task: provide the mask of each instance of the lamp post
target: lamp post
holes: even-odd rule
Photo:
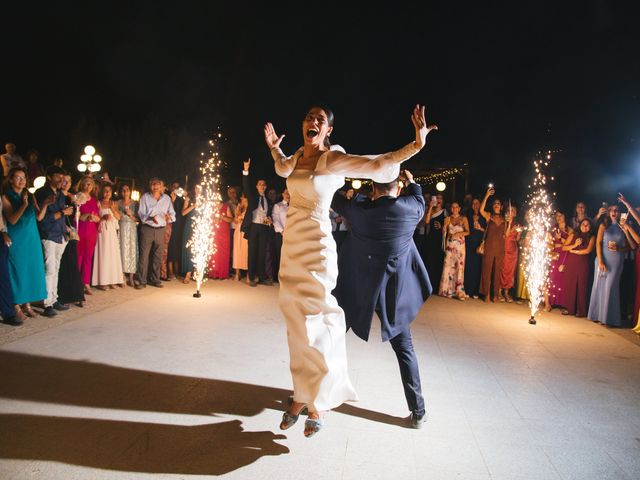
[[[82,173],[88,172],[91,173],[99,172],[101,168],[100,162],[101,164],[102,159],[101,155],[97,154],[95,149],[92,145],[87,145],[84,149],[84,154],[80,158],[81,162],[77,166],[78,171]]]

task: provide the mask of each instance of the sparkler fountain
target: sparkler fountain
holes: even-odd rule
[[[540,152],[533,164],[535,171],[533,184],[529,186],[531,190],[528,196],[528,232],[527,236],[528,244],[524,251],[524,259],[525,275],[529,297],[531,316],[528,323],[535,325],[536,321],[535,316],[548,290],[548,280],[550,259],[549,250],[549,233],[551,228],[552,208],[550,196],[547,190],[547,182],[544,167],[548,166],[551,159],[551,150],[544,153]]]
[[[194,268],[194,277],[196,281],[196,292],[192,296],[196,298],[201,297],[201,287],[206,278],[206,273],[210,257],[216,253],[216,246],[214,241],[217,224],[218,208],[222,200],[219,189],[220,175],[222,164],[217,143],[222,139],[222,133],[217,133],[214,139],[209,141],[210,150],[207,157],[203,152],[200,166],[201,182],[197,188],[195,213],[193,219],[193,234],[187,245],[190,251]]]

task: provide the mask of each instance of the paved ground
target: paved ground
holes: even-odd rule
[[[173,282],[161,290],[97,292],[84,309],[76,309],[54,320],[32,319],[25,327],[0,329],[0,479],[154,479],[158,478],[317,479],[635,479],[640,478],[640,341],[631,331],[613,330],[579,319],[546,313],[535,327],[527,325],[528,313],[524,306],[430,298],[413,327],[430,417],[423,430],[405,429],[406,408],[396,362],[390,346],[375,339],[367,344],[348,334],[350,372],[362,401],[331,413],[322,432],[316,438],[304,439],[301,424],[283,433],[277,427],[290,387],[285,330],[277,308],[277,287],[251,288],[229,280],[206,283],[202,299],[191,298],[192,287]]]

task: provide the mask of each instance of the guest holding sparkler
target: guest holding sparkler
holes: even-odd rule
[[[304,433],[308,437],[317,433],[323,425],[323,414],[347,401],[358,400],[348,375],[345,339],[346,327],[344,313],[331,293],[336,284],[337,270],[336,246],[332,236],[329,209],[335,191],[344,184],[345,176],[356,178],[371,178],[374,182],[389,183],[398,177],[401,163],[414,155],[424,147],[428,132],[438,127],[427,127],[423,107],[416,106],[411,117],[415,130],[415,140],[399,150],[378,156],[359,156],[346,154],[343,150],[331,147],[329,138],[333,130],[334,114],[325,107],[315,106],[309,109],[302,122],[304,146],[287,158],[279,147],[284,137],[278,136],[270,122],[265,125],[265,139],[274,159],[276,172],[287,179],[287,187],[291,197],[284,233],[280,274],[280,305],[287,322],[287,334],[294,391],[293,401],[289,409],[283,416],[280,428],[287,429],[294,425],[305,406],[308,410]]]
[[[502,269],[505,251],[505,243],[504,239],[506,230],[506,226],[502,212],[502,203],[498,198],[494,199],[491,212],[484,211],[488,200],[488,199],[496,193],[492,185],[487,190],[480,208],[480,213],[487,223],[485,235],[484,252],[482,264],[482,271],[480,287],[480,292],[484,297],[484,301],[488,303],[491,300],[497,303],[501,284]],[[493,296],[490,295],[493,290]]]

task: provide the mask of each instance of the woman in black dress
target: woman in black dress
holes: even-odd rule
[[[78,208],[75,194],[70,191],[71,185],[71,176],[65,174],[61,189],[66,198],[66,206],[73,206],[74,210],[71,216],[65,216],[68,242],[61,258],[58,280],[58,302],[65,304],[73,303],[82,308],[85,300],[84,291],[84,287],[78,264],[77,246],[78,242],[76,216]]]
[[[442,194],[438,194],[432,198],[432,202],[429,204],[426,217],[427,231],[424,241],[424,254],[426,258],[425,265],[431,281],[433,285],[439,285],[441,279],[444,261],[443,235],[442,234],[446,212],[443,206],[443,199]]]
[[[476,299],[479,297],[479,290],[482,262],[482,255],[479,255],[476,250],[482,241],[486,227],[486,221],[480,213],[480,203],[479,199],[473,199],[470,210],[468,213],[468,221],[470,230],[470,234],[467,236],[465,245],[466,249],[464,286],[466,294]]]

